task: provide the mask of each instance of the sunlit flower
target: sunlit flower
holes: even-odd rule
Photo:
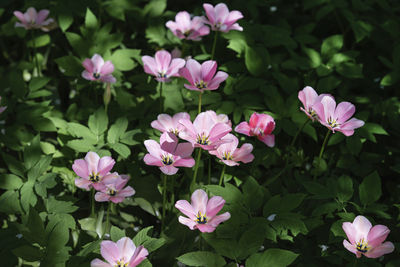
[[[209,29],[205,24],[204,26],[203,18],[196,16],[191,19],[189,13],[185,11],[180,11],[182,12],[178,12],[175,18],[175,21],[167,21],[166,25],[172,32],[176,36],[181,39],[185,39],[190,40],[197,41],[201,40],[201,37],[209,34]]]
[[[135,267],[141,263],[148,255],[148,251],[142,246],[136,247],[132,240],[128,237],[124,237],[116,242],[106,240],[101,242],[101,254],[107,262],[101,260],[96,258],[91,263],[91,267]]]
[[[170,81],[169,77],[179,77],[179,73],[178,73],[181,68],[185,66],[185,60],[180,58],[172,58],[170,53],[164,50],[156,51],[154,58],[149,56],[143,56],[142,59],[144,65],[144,69],[146,73],[150,74],[155,76],[157,81],[162,82],[166,82]]]
[[[230,141],[228,140],[220,140],[233,129],[227,124],[225,123],[215,123],[213,115],[211,111],[207,111],[205,112],[201,112],[195,119],[193,123],[187,119],[181,119],[179,122],[186,128],[179,133],[179,137],[185,140],[190,142],[195,147],[200,147],[206,150],[213,150],[217,148],[220,144],[225,143]]]
[[[107,156],[100,158],[98,154],[94,152],[88,152],[84,159],[79,159],[74,161],[73,167],[74,172],[81,178],[75,179],[75,185],[80,188],[88,190],[93,186],[96,190],[100,190],[104,188],[104,184],[100,181],[107,175],[115,175],[109,173],[113,166],[114,166],[115,162],[111,157]]]
[[[193,167],[195,163],[194,159],[191,156],[193,149],[192,145],[189,143],[178,143],[178,138],[173,134],[168,132],[164,132],[160,138],[160,144],[153,140],[146,140],[144,143],[146,148],[149,153],[144,156],[144,161],[147,165],[158,166],[163,173],[169,175],[173,175],[178,171],[178,167]]]
[[[272,147],[275,145],[275,135],[271,134],[275,127],[275,122],[273,118],[269,115],[265,114],[261,114],[254,112],[250,118],[249,123],[245,122],[241,122],[240,124],[236,126],[235,130],[236,132],[244,134],[248,136],[257,136],[258,139],[266,144],[267,146]]]
[[[222,140],[227,139],[231,142],[220,144],[216,150],[209,151],[209,153],[218,157],[224,163],[229,166],[239,165],[239,161],[244,163],[248,163],[253,161],[254,157],[251,153],[253,149],[252,145],[248,143],[242,145],[242,147],[238,148],[239,141],[237,137],[231,134],[227,134]]]
[[[99,202],[111,201],[114,203],[118,203],[122,202],[125,198],[129,197],[135,194],[135,190],[130,186],[125,187],[130,177],[126,175],[120,175],[122,176],[112,177],[108,178],[106,175],[101,182],[104,184],[104,188],[100,191],[95,194],[95,200]]]
[[[230,127],[232,127],[232,124],[229,118],[226,114],[218,114],[214,111],[212,110],[208,110],[210,111],[206,111],[211,115],[212,118],[215,123],[224,123],[228,125]]]
[[[219,3],[214,8],[211,4],[205,3],[203,7],[206,13],[207,18],[204,19],[204,23],[209,24],[214,31],[218,31],[227,32],[233,30],[243,31],[243,29],[236,21],[244,17],[241,12],[236,10],[230,12],[228,8],[225,3]]]
[[[342,132],[345,136],[350,136],[354,134],[354,129],[362,127],[364,125],[364,121],[355,118],[351,118],[355,112],[355,107],[352,103],[348,102],[342,102],[337,105],[335,101],[332,97],[326,96],[321,99],[321,101],[315,104],[313,108],[318,116],[320,123],[325,126],[333,132],[338,131]]]
[[[176,114],[171,117],[170,115],[166,114],[160,114],[157,116],[157,120],[152,121],[151,126],[156,129],[162,132],[162,133],[166,132],[170,132],[176,134],[174,135],[178,135],[180,131],[184,130],[185,128],[181,123],[180,125],[179,120],[184,119],[190,120],[190,115],[185,112],[181,112]]]
[[[19,11],[14,11],[14,15],[20,20],[20,22],[16,22],[15,27],[22,27],[26,29],[26,30],[33,29],[40,29],[47,32],[51,29],[51,24],[54,23],[54,19],[50,18],[46,19],[47,18],[49,14],[49,10],[45,9],[39,11],[39,14],[34,7],[29,7],[25,13],[23,13]]]
[[[315,90],[311,87],[310,86],[306,86],[303,90],[299,91],[298,96],[299,100],[303,103],[304,108],[299,108],[313,121],[318,118],[318,117],[314,109],[313,110],[313,105],[321,101],[324,96],[332,97],[333,98],[332,96],[328,94],[324,94],[318,95]]]
[[[202,91],[207,90],[214,90],[218,89],[219,85],[228,78],[228,74],[222,71],[218,71],[216,74],[217,66],[217,62],[212,60],[206,61],[201,64],[193,59],[189,59],[186,64],[186,66],[179,71],[180,75],[186,79],[190,84],[183,84],[187,89],[204,92]]]
[[[4,113],[4,110],[8,107],[6,106],[1,106],[0,109],[0,115],[3,111]],[[0,95],[0,102],[1,104],[1,99],[2,99]]]
[[[111,73],[114,71],[114,66],[111,61],[108,61],[104,62],[103,58],[99,55],[95,53],[91,59],[87,58],[83,61],[82,65],[83,65],[85,69],[82,73],[82,77],[87,80],[96,81],[100,81],[106,83],[115,83],[116,81],[115,77],[113,77]]]
[[[343,229],[346,234],[349,241],[345,240],[343,242],[344,247],[348,250],[353,253],[359,258],[363,255],[369,258],[377,258],[394,251],[394,247],[393,243],[389,242],[384,242],[390,232],[390,231],[386,226],[382,225],[376,225],[372,227],[372,225],[368,219],[363,216],[357,216],[352,223],[348,222],[344,222],[342,226]]]
[[[229,211],[219,215],[216,214],[224,207],[225,201],[221,196],[215,196],[209,199],[208,198],[207,193],[203,190],[199,189],[194,191],[191,197],[191,204],[185,200],[180,200],[176,202],[175,207],[188,217],[179,216],[179,222],[189,227],[191,230],[198,229],[202,232],[213,232],[220,223],[226,221],[231,217]]]

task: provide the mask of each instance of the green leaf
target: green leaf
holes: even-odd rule
[[[389,135],[385,129],[380,125],[375,123],[367,123],[362,127],[364,128],[369,132],[373,134],[385,135]]]
[[[97,142],[97,137],[91,132],[89,128],[85,126],[78,123],[77,123],[72,122],[67,124],[67,131],[74,137],[81,137],[94,144]]]
[[[246,181],[243,186],[243,195],[247,205],[251,210],[256,210],[262,206],[264,195],[262,187],[260,186],[254,178],[250,177],[246,180]]]
[[[322,60],[321,59],[320,55],[316,50],[309,48],[304,47],[302,48],[305,53],[308,57],[309,59],[309,64],[311,68],[316,68],[321,65]]]
[[[246,258],[252,254],[257,252],[263,244],[265,237],[262,233],[266,233],[266,224],[261,224],[259,223],[255,225],[246,230],[241,236],[239,242],[239,247],[241,247],[240,254],[239,258]]]
[[[86,11],[85,22],[85,27],[88,28],[92,29],[97,28],[98,24],[98,21],[96,17],[91,11],[88,7]]]
[[[251,74],[255,76],[258,76],[262,74],[266,69],[266,65],[269,65],[267,64],[265,59],[266,57],[262,54],[268,54],[267,50],[262,48],[246,46],[245,53],[245,63],[246,67]]]
[[[161,16],[165,9],[167,5],[166,0],[152,0],[144,7],[143,12],[143,14],[147,15],[150,17],[157,17]]]
[[[120,49],[115,51],[112,55],[110,59],[113,63],[116,69],[123,71],[128,71],[133,69],[138,65],[134,60],[133,62],[132,58],[138,58],[140,55],[140,50],[134,49]]]
[[[359,189],[359,194],[361,203],[365,205],[368,205],[375,202],[380,198],[382,193],[381,188],[381,180],[379,174],[375,171],[363,179],[365,180],[360,184]]]
[[[398,82],[400,78],[399,72],[397,71],[393,71],[385,75],[382,79],[380,83],[380,85],[385,86],[390,86]]]
[[[0,177],[0,188],[3,189],[8,190],[19,189],[23,184],[23,182],[21,178],[15,175],[11,174],[1,174]]]
[[[58,17],[58,23],[62,31],[64,32],[72,25],[73,21],[73,17],[69,15],[61,14]]]
[[[107,130],[108,122],[108,118],[103,108],[99,108],[94,114],[89,117],[88,125],[90,129],[94,134],[98,136],[102,134]]]
[[[122,230],[115,226],[112,226],[110,232],[111,240],[115,242],[116,242],[120,239],[126,236],[125,230]]]
[[[35,206],[37,202],[37,198],[35,194],[33,189],[34,185],[34,181],[29,181],[25,183],[24,184],[20,189],[21,199],[21,205],[26,212],[28,211],[30,206]]]
[[[107,141],[112,144],[113,144],[120,140],[119,139],[125,132],[127,130],[128,124],[128,120],[124,117],[122,117],[118,119],[110,128],[107,135]]]
[[[267,216],[273,213],[286,212],[291,211],[296,208],[301,204],[304,199],[306,195],[301,193],[296,193],[294,194],[288,194],[281,197],[280,195],[276,195],[270,198],[265,205],[264,208],[263,212],[264,216]]]
[[[33,47],[35,46],[37,48],[45,46],[49,44],[51,40],[49,35],[48,34],[44,34],[42,35],[37,37],[32,40],[30,40],[27,42],[27,46],[32,48]]]
[[[55,59],[55,61],[59,67],[61,72],[67,76],[77,77],[81,74],[82,70],[82,64],[80,60],[74,56],[70,55],[68,55]]]
[[[340,50],[343,46],[343,35],[334,35],[325,39],[322,44],[321,49],[321,54],[325,57],[329,57],[331,56]]]
[[[131,153],[131,152],[128,146],[125,145],[120,143],[116,143],[111,146],[114,151],[115,151],[124,158],[128,158]]]
[[[26,224],[30,232],[30,237],[32,238],[41,245],[44,246],[45,244],[45,231],[43,222],[37,211],[32,207],[29,210],[29,215],[28,220]]]
[[[40,137],[41,136],[37,135],[31,140],[31,142],[26,145],[24,151],[24,163],[26,168],[29,169],[37,163],[40,159],[41,154],[40,141]]]
[[[5,192],[0,195],[0,212],[7,213],[5,214],[10,214],[21,213],[22,212],[19,199],[20,197],[19,191],[10,190]]]
[[[48,213],[71,213],[77,210],[79,208],[76,206],[74,206],[73,202],[67,201],[63,201],[57,200],[53,197],[51,197],[49,198],[44,200]]]
[[[52,155],[47,155],[43,157],[36,163],[36,165],[29,170],[27,175],[28,177],[28,181],[34,181],[41,175],[45,172],[50,165],[52,161]]]
[[[262,253],[253,254],[246,262],[246,267],[285,267],[289,265],[300,255],[287,250],[271,248]]]
[[[95,150],[94,146],[93,146],[92,142],[90,142],[85,139],[81,140],[71,140],[67,142],[67,146],[78,152],[86,152],[90,151]]]
[[[48,77],[33,77],[30,82],[29,85],[29,89],[31,92],[42,88],[52,79]]]
[[[344,62],[336,67],[337,72],[343,76],[349,78],[363,78],[363,72],[362,74],[363,69],[363,65],[361,64],[357,64],[350,62]]]
[[[177,258],[178,261],[189,266],[199,266],[216,267],[220,267],[225,266],[226,262],[223,257],[220,256],[214,253],[206,251],[196,251],[198,252],[193,252],[187,253],[178,257]]]
[[[338,178],[337,182],[337,186],[336,195],[340,202],[348,201],[352,197],[353,193],[353,183],[352,179],[348,176],[342,176]]]
[[[29,245],[26,245],[19,247],[12,250],[13,254],[23,259],[24,260],[32,262],[37,261],[38,261],[43,257],[43,253],[40,249],[40,248]]]

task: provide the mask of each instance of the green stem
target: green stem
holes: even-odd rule
[[[105,107],[105,112],[107,115],[108,108],[109,102],[110,104],[111,96],[111,87],[110,83],[107,83],[106,86],[105,91],[103,97],[103,99]]]
[[[174,206],[173,206],[175,202],[175,196],[174,192],[175,184],[175,175],[172,175],[171,178],[172,179],[172,183],[171,188],[172,186],[171,195],[171,201],[170,210],[172,211]]]
[[[202,100],[202,96],[203,92],[200,92],[199,96],[198,109],[198,114],[202,113],[201,112]]]
[[[37,70],[37,76],[40,77],[40,69],[39,62],[37,56],[37,51],[35,39],[35,35],[33,31],[34,30],[29,31],[31,32],[32,43],[33,47],[33,58],[34,64]]]
[[[211,55],[211,60],[215,59],[214,58],[216,45],[217,44],[218,34],[220,32],[216,31],[215,32],[213,43]]]
[[[163,82],[160,82],[159,93],[160,109],[160,113],[164,112],[163,111],[163,105],[162,94],[163,86]]]
[[[185,53],[187,45],[186,44],[185,39],[183,39],[182,42],[181,53],[181,57],[184,58]]]
[[[293,146],[295,143],[298,136],[302,131],[308,122],[310,121],[308,117],[307,118],[306,120],[297,132],[292,141],[290,145],[291,146]]]
[[[198,171],[199,163],[200,163],[201,153],[202,149],[200,148],[198,148],[198,152],[195,165],[194,173],[192,183],[192,185],[195,185]]]
[[[162,221],[161,230],[162,234],[164,232],[165,222],[166,204],[167,185],[167,178],[165,174],[162,174],[163,184],[163,198],[162,215]]]
[[[106,217],[106,222],[105,233],[109,233],[109,215],[112,203],[111,200],[108,204],[107,212]]]
[[[319,170],[320,166],[320,163],[322,156],[324,152],[325,147],[329,138],[331,132],[332,131],[328,129],[327,134],[326,134],[320,151],[317,163],[317,167]],[[317,170],[314,174],[314,175],[313,179],[316,180],[317,172]]]
[[[95,205],[94,196],[95,192],[94,188],[91,188],[90,202],[91,208],[91,217],[94,217],[95,211]]]
[[[211,156],[209,156],[208,163],[208,184],[211,184]]]
[[[221,174],[219,182],[219,186],[221,186],[223,181],[224,176],[226,168],[226,165],[224,164]]]

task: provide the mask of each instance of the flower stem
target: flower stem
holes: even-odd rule
[[[199,163],[200,163],[201,153],[202,149],[200,148],[198,148],[198,152],[195,165],[194,173],[192,182],[192,186],[194,186],[195,185],[198,171]]]
[[[208,161],[208,184],[211,184],[211,156],[209,156]]]
[[[184,38],[182,41],[181,53],[181,57],[184,58],[185,54],[185,51],[187,46]]]
[[[199,96],[198,109],[198,114],[202,113],[201,112],[202,100],[202,96],[203,92],[200,92]]]
[[[293,146],[295,143],[298,136],[302,131],[306,125],[309,121],[308,116],[306,120],[297,132],[292,141],[290,145],[291,146]]]
[[[91,208],[91,217],[93,217],[95,213],[95,205],[94,196],[95,192],[94,188],[91,188],[90,202]]]
[[[224,164],[221,174],[219,182],[219,186],[221,186],[223,181],[224,176],[226,168],[226,165]]]
[[[34,30],[29,31],[31,32],[32,43],[33,47],[33,58],[34,64],[37,70],[37,76],[40,77],[40,69],[39,62],[37,56],[37,50],[36,46],[35,37],[36,37],[33,31]]]
[[[317,163],[317,167],[319,170],[320,166],[320,163],[322,156],[324,152],[325,147],[329,138],[331,132],[332,131],[328,129],[328,130],[327,134],[326,134],[320,151]],[[314,174],[313,180],[316,180],[317,172],[317,170]]]
[[[171,177],[172,183],[171,188],[172,186],[171,195],[171,200],[170,211],[172,211],[174,206],[173,206],[175,202],[175,196],[174,192],[175,184],[175,175],[172,175]]]
[[[214,58],[216,45],[217,44],[218,34],[220,32],[216,31],[215,32],[213,43],[211,55],[211,60],[215,59]]]
[[[109,233],[110,232],[109,229],[109,215],[112,203],[111,200],[108,204],[107,212],[106,217],[106,222],[105,233]]]
[[[160,82],[159,90],[159,94],[160,108],[160,113],[164,112],[163,111],[163,105],[162,94],[163,86],[163,82]]]
[[[162,215],[162,220],[161,230],[162,234],[164,232],[165,222],[166,204],[167,185],[167,178],[165,174],[162,174],[163,184],[163,198]]]
[[[110,83],[107,83],[106,86],[105,91],[103,97],[105,108],[105,112],[107,115],[108,108],[109,102],[110,104],[111,96],[111,87]]]

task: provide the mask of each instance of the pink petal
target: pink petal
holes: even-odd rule
[[[352,223],[348,222],[344,222],[342,225],[342,227],[345,233],[351,244],[355,244],[356,242],[355,238],[356,236],[356,232],[357,232]]]
[[[220,84],[228,78],[228,74],[222,71],[218,71],[214,78],[211,80],[207,87],[208,90],[214,90],[218,88]]]
[[[161,131],[162,132],[168,131],[175,128],[173,121],[170,115],[166,114],[160,114],[157,116],[157,120],[152,122],[151,125],[152,127]]]
[[[188,201],[184,200],[179,200],[175,203],[175,207],[181,212],[185,215],[189,217],[190,219],[195,220],[197,214],[193,208],[193,207]]]
[[[165,132],[161,135],[160,140],[160,146],[162,150],[171,154],[175,155],[175,153],[178,143],[178,139],[174,133],[170,132]]]
[[[175,20],[178,27],[183,33],[191,28],[191,22],[190,15],[189,13],[185,11],[181,11],[180,13],[179,11],[175,17]]]
[[[372,227],[368,234],[368,244],[373,247],[376,247],[380,245],[387,237],[390,232],[390,231],[387,226],[381,225],[376,225]]]
[[[98,202],[106,202],[110,201],[110,195],[106,194],[108,193],[101,192],[97,192],[95,195],[95,200]]]
[[[243,144],[242,147],[236,150],[233,155],[233,159],[236,161],[240,161],[244,163],[248,163],[254,160],[254,155],[252,154],[251,153],[253,149],[253,147],[251,144],[247,143],[245,144]]]
[[[79,160],[75,160],[73,166],[72,164],[72,168],[77,175],[83,178],[85,178],[89,177],[90,174],[88,170],[88,166],[86,161],[82,159],[77,159]]]
[[[225,21],[225,24],[230,25],[234,24],[236,21],[242,18],[243,18],[243,14],[239,11],[233,10],[235,11],[231,11]]]
[[[41,9],[37,15],[36,22],[39,25],[41,25],[47,17],[49,14],[49,10],[45,9],[42,10]]]
[[[37,17],[37,12],[35,8],[31,7],[29,8],[28,8],[26,13],[24,14],[25,18],[25,19],[28,23],[32,22],[36,23]]]
[[[104,82],[105,83],[114,83],[116,82],[116,78],[110,74],[108,74],[106,75],[100,76],[100,81]]]
[[[95,258],[97,259],[92,260],[90,264],[90,267],[113,267],[112,265],[103,261],[100,261],[102,260]]]
[[[183,224],[187,226],[192,230],[194,230],[194,229],[196,225],[195,221],[191,219],[181,216],[179,216],[178,221],[182,224]]]
[[[386,254],[393,252],[395,248],[392,242],[386,242],[377,247],[373,248],[364,254],[366,257],[371,258],[378,258]]]
[[[209,139],[212,143],[213,142],[221,138],[227,134],[232,130],[231,127],[226,124],[222,123],[218,123],[212,128],[209,134]]]
[[[88,191],[91,188],[92,184],[89,180],[82,178],[77,178],[79,179],[75,179],[75,185],[78,187]]]
[[[186,62],[184,59],[178,58],[174,58],[173,60],[172,58],[171,64],[169,67],[167,72],[166,73],[166,74],[169,78],[170,76],[179,77],[179,70],[185,66]]]
[[[228,29],[222,30],[225,32],[229,32],[227,31],[232,30],[243,31],[243,28],[237,23],[234,24],[230,26],[226,28]]]
[[[141,263],[148,255],[148,253],[147,249],[142,246],[138,246],[140,247],[137,247],[134,253],[134,254],[130,260],[130,262],[129,267],[135,267]]]
[[[135,251],[136,247],[131,239],[127,237],[124,237],[122,238],[116,242],[119,252],[119,256],[120,258],[125,260],[125,262],[129,261],[133,255]]]
[[[221,223],[229,219],[231,216],[229,212],[226,212],[220,215],[214,216],[211,220],[207,223],[213,227],[216,227]]]
[[[249,124],[245,121],[243,122],[242,122],[238,125],[235,127],[235,132],[247,135],[248,136],[250,136],[250,129],[251,131]]]
[[[336,108],[334,117],[337,118],[337,122],[340,124],[341,124],[349,119],[355,112],[355,107],[352,103],[348,102],[342,102],[338,104]]]
[[[357,253],[356,247],[348,242],[347,240],[343,240],[343,244],[345,248],[354,254],[356,254],[357,257],[359,257]]]
[[[204,25],[205,26],[200,27],[197,31],[197,34],[200,36],[208,35],[210,31],[209,27],[208,27]],[[201,38],[198,38],[198,40],[201,40]]]
[[[81,75],[82,75],[83,78],[87,80],[94,81],[92,80],[97,80],[93,77],[93,73],[89,73],[88,71],[84,70]]]
[[[13,13],[22,23],[26,23],[26,21],[23,13],[19,11],[14,11]]]
[[[103,176],[110,172],[113,167],[115,163],[115,159],[114,161],[111,157],[108,156],[105,156],[100,159],[98,163],[98,173],[102,176]]]
[[[206,13],[207,17],[211,25],[215,24],[216,20],[215,18],[215,14],[214,7],[210,4],[206,3],[202,5],[204,6],[203,7]]]
[[[351,119],[343,124],[342,124],[338,130],[339,131],[340,131],[347,136],[349,136],[353,134],[354,133],[354,129],[362,127],[365,124],[364,121],[354,118]]]
[[[306,86],[303,90],[299,91],[298,96],[299,99],[302,103],[306,111],[308,112],[308,109],[314,104],[316,99],[317,99],[318,95],[315,90],[311,87],[310,86]]]
[[[258,136],[258,139],[264,143],[268,146],[270,147],[274,147],[275,143],[275,137],[272,133],[271,135]]]
[[[151,155],[157,158],[161,159],[161,158],[163,151],[161,149],[160,144],[153,140],[147,140],[143,142],[147,150],[150,154]]]
[[[159,74],[156,62],[154,58],[149,56],[143,56],[142,59],[144,70],[147,73],[151,75],[157,76]]]
[[[155,157],[149,154],[146,154],[144,157],[144,162],[148,165],[152,166],[156,166],[160,167],[163,166],[163,162],[162,164],[161,159],[160,157]]]
[[[172,175],[176,174],[179,169],[175,167],[172,165],[167,165],[160,167],[160,169],[164,174],[168,175]]]
[[[177,167],[188,167],[190,168],[194,166],[195,164],[195,160],[192,158],[186,158],[188,159],[182,158],[184,159],[180,159],[175,162],[174,163],[173,165]]]
[[[179,133],[180,131],[185,129],[185,127],[181,124],[178,122],[182,119],[185,119],[190,121],[190,115],[186,112],[179,112],[174,115],[172,119],[173,121],[173,125],[178,129]]]
[[[101,244],[101,254],[105,260],[107,260],[111,265],[115,265],[116,263],[120,258],[120,253],[116,243],[115,243],[111,241],[102,241]]]
[[[205,90],[203,89],[198,89],[196,86],[192,85],[184,84],[184,87],[190,90],[203,92]]]
[[[124,198],[133,196],[135,194],[135,190],[130,186],[127,186],[127,187],[118,192],[118,196]]]
[[[100,55],[96,54],[95,53],[91,59],[93,63],[94,68],[93,71],[95,73],[100,73],[101,70],[103,65],[104,65],[104,61],[102,57]]]
[[[88,71],[86,72],[93,73],[94,66],[92,61],[88,58],[87,58],[83,61],[82,66],[83,64],[83,67]]]
[[[201,65],[196,60],[190,59],[189,59],[186,64],[186,67],[180,70],[184,70],[186,69],[189,71],[190,77],[186,77],[189,75],[181,75],[185,78],[193,85],[194,85],[194,83],[201,80],[202,79],[201,72]]]
[[[210,233],[214,231],[215,231],[215,227],[212,226],[208,224],[196,224],[196,228],[200,230],[202,232]]]
[[[171,62],[171,57],[170,53],[164,50],[161,50],[156,52],[155,57],[156,64],[159,72],[163,72],[166,73]]]
[[[177,147],[174,154],[182,158],[185,158],[190,157],[194,149],[194,148],[191,143],[179,143]]]
[[[191,72],[186,68],[181,68],[179,71],[179,75],[187,80],[190,84],[194,86],[195,80],[194,80],[195,78],[193,77]],[[186,87],[186,83],[185,86],[185,87],[189,89],[191,88]],[[199,90],[196,88],[195,86],[195,90]]]
[[[367,237],[369,232],[372,227],[372,225],[368,219],[366,217],[359,215],[354,219],[353,224],[354,229],[357,231],[355,237],[356,242],[357,242],[362,239],[367,240]]]
[[[229,10],[225,3],[220,3],[215,6],[215,12],[216,20],[219,22],[224,22],[229,15]]]
[[[225,203],[225,201],[222,197],[218,196],[215,196],[210,198],[207,204],[206,211],[206,216],[210,218],[214,217],[223,207]]]
[[[105,75],[110,74],[114,71],[114,66],[111,61],[106,61],[102,67],[100,73],[101,75]]]
[[[118,204],[116,203],[120,203],[124,201],[125,197],[122,197],[118,195],[114,196],[111,196],[110,199],[112,202]]]
[[[194,191],[191,197],[191,203],[195,212],[199,212],[204,215],[206,212],[206,210],[208,199],[207,193],[204,190],[200,189],[196,189],[198,190]]]
[[[193,124],[190,120],[185,119],[181,119],[180,121],[179,119],[179,123],[185,127],[185,129],[184,131],[179,133],[179,137],[185,140],[192,142],[196,137],[197,132]]]
[[[330,97],[323,97],[321,101],[322,106],[323,104],[324,112],[324,118],[320,118],[322,119],[326,122],[327,122],[329,118],[336,119],[335,114],[336,104],[335,100]]]
[[[88,168],[89,175],[90,174],[94,173],[97,174],[98,172],[98,166],[100,159],[99,155],[97,153],[93,152],[88,152],[85,157],[85,160],[87,164]]]
[[[217,69],[217,65],[216,61],[210,60],[209,61],[205,61],[201,66],[201,76],[203,81],[208,82],[212,79],[215,74]]]

